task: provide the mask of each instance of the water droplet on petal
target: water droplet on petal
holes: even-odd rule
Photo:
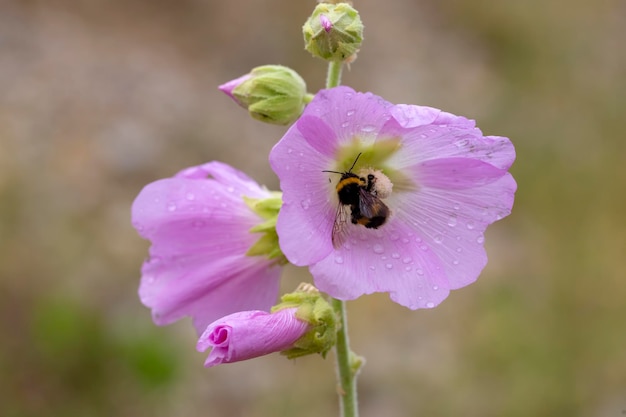
[[[341,127],[346,128],[349,126],[350,126],[350,122],[346,121],[347,122],[343,122],[341,125]]]
[[[461,148],[467,146],[469,142],[469,140],[465,139],[461,139],[454,142],[454,144],[459,148]]]
[[[456,250],[457,253],[461,253],[462,252],[462,248],[461,247],[457,247]]]
[[[471,230],[475,228],[475,224],[474,221],[470,221],[472,220],[468,221],[466,225],[467,229]]]
[[[372,125],[366,125],[361,128],[361,131],[368,133],[373,132],[376,130],[376,126]]]
[[[374,270],[377,268],[373,265],[371,265],[370,264],[369,269],[373,271]]]
[[[428,308],[432,308],[434,307],[434,303],[432,302],[428,302],[427,304],[426,302],[426,307]]]
[[[412,267],[410,266],[406,266],[405,269],[405,271],[409,272],[410,270],[411,272]]]
[[[310,206],[311,201],[309,200],[311,199],[306,199],[301,201],[301,206],[304,210],[308,210]]]
[[[343,257],[339,256],[336,256],[335,259],[335,263],[340,264],[342,264],[344,261]]]
[[[232,193],[236,190],[235,189],[233,186],[229,186],[228,188],[227,186],[227,191],[231,193]]]
[[[453,216],[451,216],[448,220],[448,226],[452,227],[456,226],[457,222],[457,218]]]
[[[395,252],[391,254],[392,258],[397,259],[401,258],[400,257],[400,254],[399,253],[395,253]]]
[[[455,266],[459,264],[459,261],[458,260],[454,260],[453,262],[453,266],[454,264]]]
[[[435,243],[440,244],[442,243],[443,239],[444,238],[440,235],[436,235],[434,238]]]
[[[172,202],[173,203],[169,203],[167,207],[168,211],[172,212],[176,210],[177,208],[176,204]]]
[[[410,257],[406,257],[401,261],[405,264],[409,264],[413,262],[412,258]]]
[[[424,275],[424,271],[421,269],[417,269],[416,271],[417,275],[423,276]]]
[[[289,153],[290,155],[293,151],[293,149],[289,148],[287,150],[288,155]]]
[[[348,116],[349,117],[354,115],[355,114],[355,110],[349,110],[348,112],[347,110],[346,116]]]
[[[394,266],[390,263],[388,263],[384,266],[388,269],[392,269],[393,267]]]
[[[374,244],[373,248],[373,252],[377,254],[381,254],[384,253],[384,247],[382,245],[378,244]]]
[[[479,244],[483,244],[485,239],[483,235],[481,235],[477,237],[476,242]]]
[[[434,289],[432,290],[436,290],[435,291],[439,289],[439,287],[435,285],[436,286],[431,287]]]
[[[428,250],[428,246],[424,245],[421,245],[420,248],[421,250],[426,251]]]

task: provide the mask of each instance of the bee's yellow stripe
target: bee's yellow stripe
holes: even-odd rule
[[[356,177],[349,177],[342,180],[338,183],[336,187],[336,191],[338,192],[343,188],[348,185],[354,183],[361,185],[363,184],[363,182],[360,178]]]

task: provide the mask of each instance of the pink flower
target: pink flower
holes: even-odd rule
[[[241,361],[292,348],[294,343],[305,334],[309,327],[307,323],[294,317],[298,308],[286,308],[271,314],[263,311],[244,311],[235,313],[222,318],[210,324],[200,338],[197,344],[197,350],[203,352],[209,348],[213,348],[205,362],[205,367],[210,367],[224,363]]]
[[[139,295],[143,304],[152,309],[153,320],[159,325],[169,324],[185,316],[191,316],[195,327],[199,334],[212,322],[218,318],[236,311],[255,309],[270,309],[278,296],[280,268],[275,261],[262,256],[246,256],[247,252],[262,235],[250,232],[250,228],[264,222],[243,200],[243,196],[260,199],[268,197],[270,193],[242,173],[223,163],[211,162],[183,170],[171,178],[159,180],[146,186],[135,199],[132,208],[132,223],[141,236],[152,242],[149,259],[143,264]]]
[[[335,298],[347,300],[375,292],[389,292],[391,299],[412,309],[434,307],[447,297],[450,291],[474,282],[487,262],[483,233],[488,225],[508,215],[512,207],[516,183],[507,171],[515,159],[514,147],[506,137],[484,136],[473,121],[432,108],[412,105],[394,105],[371,93],[361,94],[345,86],[319,92],[300,117],[270,153],[270,163],[280,179],[284,199],[276,227],[282,250],[291,263],[301,266],[309,266],[317,287]],[[336,186],[353,165],[352,172],[358,179],[359,195],[387,207],[380,218],[374,219],[375,212],[367,205],[340,205]]]

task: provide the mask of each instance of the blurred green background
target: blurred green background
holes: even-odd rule
[[[144,184],[214,158],[234,165],[275,190],[278,184],[265,155],[286,129],[254,122],[215,88],[261,64],[284,64],[301,72],[312,92],[324,87],[325,65],[304,52],[299,29],[316,3],[310,1],[110,0],[3,0],[0,4],[0,415],[5,417],[54,416],[337,416],[333,360],[309,357],[290,362],[277,355],[207,370],[202,367],[205,355],[195,352],[195,334],[188,320],[161,329],[152,324],[148,310],[138,301],[139,268],[149,246],[130,227],[129,205]],[[611,417],[626,414],[626,109],[626,4],[622,1],[540,0],[360,0],[355,3],[366,26],[365,44],[343,81],[361,91],[372,91],[392,102],[430,105],[477,120],[484,133],[510,136],[519,154],[512,171],[520,185],[512,215],[488,229],[486,245],[490,261],[478,282],[454,293],[440,306],[430,311],[410,311],[389,301],[386,295],[367,296],[348,304],[353,348],[369,359],[359,379],[362,416],[586,416]],[[283,276],[285,290],[308,278],[306,271],[289,267]]]

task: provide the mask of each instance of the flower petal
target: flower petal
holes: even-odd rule
[[[277,311],[272,314],[262,311],[245,311],[232,314],[211,323],[200,337],[197,344],[197,351],[204,351],[211,347],[212,349],[205,363],[205,367],[210,367],[224,363],[236,362],[288,349],[307,331],[309,325],[295,317],[296,307]]]
[[[461,128],[451,125],[425,125],[411,128],[404,133],[401,152],[397,152],[390,163],[399,168],[407,167],[431,159],[458,157],[476,159],[490,164],[501,169],[508,169],[515,159],[515,150],[509,139],[505,137],[491,136],[484,137],[478,128]]]
[[[447,297],[450,289],[440,260],[424,242],[423,238],[415,233],[397,218],[392,218],[385,226],[378,229],[367,229],[361,226],[347,225],[350,229],[345,244],[331,255],[310,267],[317,287],[322,291],[342,300],[355,299],[362,295],[377,292],[389,292],[392,299],[400,304],[413,309],[434,307]]]

